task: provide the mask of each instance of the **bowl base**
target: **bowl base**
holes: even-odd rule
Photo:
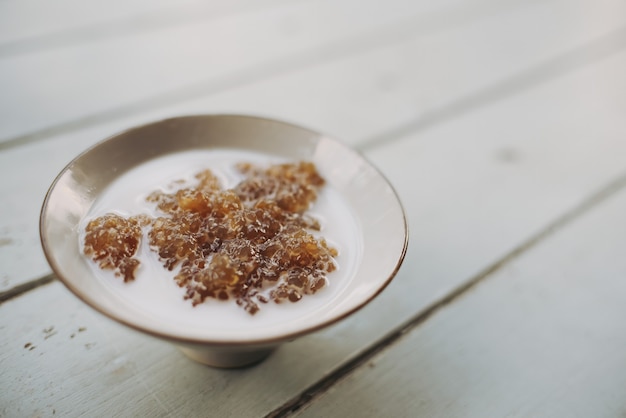
[[[181,352],[189,358],[195,361],[212,367],[223,368],[238,368],[251,366],[259,363],[266,359],[276,348],[276,346],[253,349],[231,348],[214,348],[200,347],[178,346]]]

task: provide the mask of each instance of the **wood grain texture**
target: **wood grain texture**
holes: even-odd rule
[[[319,398],[297,416],[302,417],[336,416],[455,417],[481,416],[534,417],[617,417],[626,415],[626,402],[624,398],[626,355],[626,329],[624,325],[626,284],[624,278],[626,259],[623,255],[626,237],[623,215],[626,210],[626,189],[617,194],[512,262],[464,298],[449,306]]]
[[[0,2],[0,57],[28,54],[38,51],[82,43],[100,39],[124,37],[131,33],[147,32],[166,27],[179,26],[200,21],[208,21],[231,14],[252,12],[261,9],[275,6],[285,0],[232,0],[228,2],[188,0],[114,0],[107,2],[86,2],[78,0],[60,0],[53,2],[30,0],[23,1],[5,0]]]
[[[391,3],[378,0],[364,4],[356,0],[298,2],[249,14],[226,16],[206,24],[191,24],[147,33],[131,34],[120,39],[111,39],[0,60],[0,89],[4,90],[5,100],[0,105],[0,116],[5,122],[0,127],[0,138],[7,139],[66,122],[121,108],[127,111],[137,107],[144,108],[148,102],[172,102],[180,95],[187,97],[202,89],[205,83],[225,83],[233,78],[237,81],[259,75],[270,76],[285,67],[304,59],[304,67],[315,64],[320,55],[341,55],[351,48],[363,47],[377,39],[385,39],[385,33],[409,26],[413,27],[436,13],[452,9],[462,0],[446,0],[438,3],[395,0]],[[24,119],[28,114],[28,124]]]
[[[207,2],[208,20],[182,16],[201,3],[133,0],[117,6],[77,6],[76,14],[52,19],[52,3],[31,14],[32,24],[0,25],[0,42],[29,39],[39,46],[25,53],[0,55],[0,139],[0,195],[0,293],[50,273],[40,250],[37,228],[38,210],[51,180],[75,154],[114,132],[152,119],[184,113],[231,112],[259,114],[297,122],[332,134],[359,148],[389,179],[401,195],[410,221],[411,239],[405,265],[389,287],[364,310],[332,327],[285,345],[263,363],[250,369],[223,371],[197,365],[180,354],[172,345],[138,334],[96,314],[55,281],[0,303],[0,416],[213,416],[256,417],[277,411],[398,328],[522,247],[527,253],[443,309],[369,364],[312,401],[303,416],[403,415],[462,416],[620,416],[626,411],[619,389],[624,387],[620,315],[623,311],[623,229],[618,219],[626,203],[624,192],[529,251],[528,241],[617,178],[624,178],[626,86],[625,3],[612,0],[537,1],[447,0],[443,2],[327,0]],[[36,1],[0,0],[0,23],[7,20],[6,7],[15,7],[23,23]],[[143,18],[153,19],[146,28],[112,36],[109,24]],[[99,35],[40,46],[38,36],[81,33],[91,27]],[[57,0],[57,6],[76,4],[74,0]]]
[[[286,345],[258,367],[236,371],[220,371],[199,366],[182,357],[172,346],[143,337],[98,316],[68,293],[58,282],[0,305],[0,326],[3,331],[0,366],[9,372],[0,377],[3,388],[15,381],[28,398],[17,398],[15,390],[0,394],[5,414],[27,415],[52,411],[72,417],[95,409],[125,416],[151,414],[157,416],[183,416],[209,410],[217,416],[260,416],[280,406],[366,347],[489,264],[624,170],[623,118],[619,117],[624,98],[621,94],[626,57],[622,54],[520,95],[458,118],[442,126],[367,153],[397,187],[408,211],[412,233],[410,251],[403,269],[385,292],[363,311],[331,328]],[[409,402],[408,396],[400,395],[398,402]]]

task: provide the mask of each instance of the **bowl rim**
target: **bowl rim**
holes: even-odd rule
[[[130,328],[156,338],[185,345],[194,345],[222,347],[273,346],[325,328],[342,320],[361,309],[379,295],[389,284],[397,274],[407,253],[409,238],[409,228],[406,214],[398,193],[383,173],[358,150],[333,137],[301,125],[274,118],[253,115],[233,113],[199,113],[167,117],[150,121],[124,129],[110,135],[88,147],[73,158],[56,176],[47,191],[40,211],[39,228],[40,242],[47,261],[56,277],[79,299],[88,306],[106,317]],[[248,340],[231,340],[225,339],[213,340],[205,338],[182,337],[153,329],[149,329],[128,320],[114,311],[106,309],[97,303],[92,302],[92,298],[73,285],[71,280],[65,277],[54,260],[44,232],[47,220],[45,216],[51,196],[60,180],[73,166],[79,159],[106,143],[122,135],[157,124],[195,118],[239,118],[264,122],[269,122],[305,131],[313,135],[333,141],[365,162],[383,180],[394,196],[402,215],[403,232],[404,234],[402,247],[393,269],[372,294],[350,309],[326,320],[297,330],[266,338],[252,338]]]

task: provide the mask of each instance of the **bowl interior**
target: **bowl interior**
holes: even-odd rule
[[[205,115],[173,118],[132,129],[112,137],[81,154],[62,171],[51,186],[42,209],[40,227],[43,249],[53,270],[69,289],[92,307],[115,320],[142,331],[174,341],[211,344],[270,343],[292,338],[330,324],[357,310],[378,294],[394,276],[403,259],[407,244],[407,228],[403,209],[395,192],[383,176],[357,152],[334,140],[318,133],[282,122],[255,117],[227,115]],[[356,260],[343,275],[341,287],[331,298],[319,300],[312,310],[291,311],[285,305],[286,319],[272,322],[260,321],[249,327],[215,327],[182,323],[157,316],[119,297],[106,282],[95,277],[93,267],[83,254],[80,245],[80,223],[105,189],[128,171],[158,158],[185,151],[208,151],[223,149],[261,152],[292,160],[309,160],[315,163],[319,171],[348,207],[356,228],[355,248],[350,248]],[[253,315],[251,325],[257,319]]]

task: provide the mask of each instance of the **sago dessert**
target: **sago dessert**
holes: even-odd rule
[[[313,163],[304,161],[288,161],[263,154],[236,150],[195,150],[176,154],[153,160],[121,175],[96,201],[81,224],[81,244],[95,274],[126,303],[130,303],[162,320],[214,327],[269,325],[315,314],[317,310],[326,308],[346,285],[360,253],[357,227],[349,209],[337,191],[327,184]]]

